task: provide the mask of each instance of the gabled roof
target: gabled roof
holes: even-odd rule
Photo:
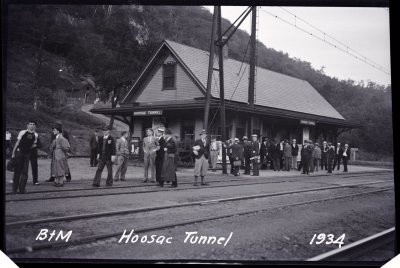
[[[255,105],[257,105],[322,116],[337,119],[345,119],[306,81],[258,67],[256,68],[257,74],[255,84]],[[225,58],[224,65],[225,99],[244,103],[248,103],[248,94],[249,66],[233,59]],[[209,60],[209,52],[167,40],[163,41],[181,61],[202,85],[205,90],[207,83],[207,76]],[[219,98],[219,74],[215,72],[213,78],[211,95],[215,98]],[[218,69],[218,62],[215,58],[214,63],[214,68]]]

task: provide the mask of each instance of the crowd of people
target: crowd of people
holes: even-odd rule
[[[243,137],[241,142],[236,138],[226,141],[224,145],[227,149],[229,159],[231,168],[231,175],[239,176],[239,165],[244,169],[244,174],[250,175],[250,168],[252,165],[253,176],[259,176],[259,169],[266,170],[269,164],[271,170],[278,171],[286,171],[295,170],[302,171],[302,174],[309,174],[321,170],[326,170],[330,174],[337,166],[337,170],[340,170],[340,165],[342,161],[344,167],[343,171],[348,172],[347,164],[350,157],[350,149],[348,143],[342,147],[339,141],[335,147],[332,143],[324,141],[321,146],[319,143],[314,143],[310,140],[305,140],[300,149],[295,138],[291,143],[286,138],[278,142],[274,139],[270,139],[263,137],[260,144],[256,134],[253,134],[250,142],[246,136]],[[298,159],[299,154],[301,158],[300,163]]]
[[[218,157],[224,149],[230,161],[230,173],[238,177],[240,169],[244,169],[245,175],[259,176],[259,170],[271,169],[278,171],[302,170],[302,174],[308,174],[326,169],[328,173],[332,173],[336,166],[338,171],[342,161],[344,168],[343,172],[347,172],[347,164],[350,157],[350,150],[347,143],[343,148],[339,142],[336,147],[325,141],[321,145],[306,139],[300,149],[296,139],[279,141],[264,137],[259,141],[258,136],[254,133],[249,141],[245,135],[240,142],[237,137],[222,143],[216,140],[215,136],[209,137],[206,130],[202,130],[192,146],[192,151],[195,162],[193,186],[208,185],[205,179],[210,165],[212,171],[216,171]],[[106,186],[111,187],[114,181],[126,181],[129,156],[129,133],[125,131],[120,132],[120,137],[116,140],[110,134],[110,128],[102,128],[95,130],[89,141],[90,149],[90,167],[97,167],[92,184],[93,187],[100,187],[102,174],[105,167],[107,168]],[[177,169],[178,147],[170,129],[159,127],[156,132],[151,128],[146,129],[146,135],[142,144],[144,158],[143,183],[149,182],[156,183],[162,188],[167,181],[171,183],[170,187],[174,188],[178,186],[176,171]],[[15,163],[13,179],[13,193],[26,193],[25,189],[28,178],[29,163],[31,163],[33,185],[39,185],[38,176],[37,150],[42,147],[39,135],[36,131],[36,121],[30,120],[27,125],[27,129],[19,132],[16,143],[13,147],[11,156]],[[71,148],[68,132],[62,127],[62,123],[57,121],[52,128],[51,144],[49,149],[51,161],[50,170],[50,178],[45,182],[53,182],[55,187],[62,187],[65,182],[71,181],[71,174],[68,163]],[[11,140],[10,135],[6,135],[6,139]],[[298,155],[302,157],[298,165]],[[112,172],[115,164],[115,173]]]

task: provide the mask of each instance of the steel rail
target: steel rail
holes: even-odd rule
[[[155,189],[145,190],[141,191],[119,192],[106,192],[90,194],[71,195],[63,196],[62,195],[58,196],[54,196],[42,197],[44,196],[29,198],[7,199],[6,202],[36,201],[73,198],[92,197],[102,196],[123,195],[138,194],[167,191],[171,189],[161,188],[157,188]],[[215,182],[240,182],[236,184],[229,184],[215,185],[207,188],[217,188],[233,186],[241,186],[263,184],[268,184],[288,182],[295,182],[299,180],[292,180],[266,181],[265,179],[254,181],[249,182],[242,179],[238,179],[236,180],[226,180],[212,181]],[[174,191],[193,190],[191,189],[198,190],[205,187],[187,187],[185,188],[177,188],[173,189]],[[336,183],[331,183],[321,182],[324,184],[334,184]],[[187,184],[191,185],[193,183],[181,183],[183,184]],[[136,188],[135,186],[126,188]],[[353,177],[361,177],[359,176],[350,176]],[[340,177],[343,178],[349,178],[347,177]],[[111,188],[105,188],[108,189],[113,189]],[[45,192],[48,193],[53,193],[51,192]],[[309,182],[314,182],[313,180]],[[136,187],[141,187],[140,185]]]
[[[214,203],[218,203],[251,199],[263,198],[268,197],[292,194],[319,191],[358,186],[363,186],[372,184],[383,183],[388,181],[379,181],[377,182],[373,182],[358,184],[354,184],[335,186],[306,189],[262,194],[241,196],[237,197],[232,197],[220,199],[198,201],[167,205],[160,206],[146,207],[131,209],[120,210],[94,213],[83,214],[50,218],[30,220],[11,222],[5,224],[6,227],[34,224],[43,223],[64,221],[79,220],[90,218],[107,217],[116,215],[129,214],[166,209],[182,207],[194,206],[203,205]]]
[[[235,213],[230,213],[214,216],[197,219],[188,220],[171,223],[152,226],[150,227],[135,229],[135,233],[143,233],[151,231],[160,230],[180,226],[202,222],[243,215],[265,211],[273,209],[285,208],[294,206],[305,205],[313,203],[321,202],[345,198],[353,197],[367,194],[371,194],[379,192],[387,191],[392,189],[392,187],[387,188],[376,190],[363,192],[354,194],[337,196],[328,198],[318,199],[287,204],[270,206],[265,208],[252,210],[248,210],[243,212]],[[25,252],[31,252],[35,250],[39,250],[49,248],[67,247],[73,245],[77,245],[89,243],[102,239],[106,239],[119,236],[121,235],[121,231],[115,232],[103,234],[88,236],[80,239],[72,240],[68,243],[64,244],[57,242],[51,242],[17,248],[6,250],[7,254],[11,254]]]
[[[62,189],[56,189],[48,191],[35,191],[27,192],[24,196],[31,194],[48,193],[59,193],[79,191],[89,191],[108,190],[138,188],[143,188],[145,187],[158,186],[153,184],[144,184],[140,185],[120,186],[107,187],[91,188],[84,188]],[[367,177],[376,175],[390,173],[394,173],[391,171],[380,171],[378,172],[359,173],[343,174],[344,173],[338,174],[321,174],[309,176],[305,176],[310,179],[317,176],[319,177],[330,176],[334,175],[335,176],[339,176],[340,178]],[[288,179],[298,178],[298,176],[284,176],[275,178],[284,179],[282,180],[272,181],[268,180],[268,183],[274,183],[287,182],[298,181],[296,180],[284,181]],[[246,180],[246,177],[242,177],[237,179],[231,179],[211,180],[208,182],[218,182],[237,181],[241,181]],[[260,177],[252,177],[251,180],[262,180],[264,181],[270,178]],[[191,185],[193,182],[183,182],[179,185]],[[7,202],[12,201],[23,200],[25,199],[10,199],[5,201]],[[5,195],[15,196],[10,191]]]
[[[361,256],[366,253],[375,249],[377,249],[385,245],[394,241],[395,237],[395,227],[386,230],[375,234],[355,242],[347,245],[316,256],[311,258],[307,259],[307,261],[347,261],[356,256]]]

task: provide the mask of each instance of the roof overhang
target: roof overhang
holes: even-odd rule
[[[312,120],[317,124],[332,125],[341,128],[359,128],[361,125],[341,119],[325,117],[317,115],[303,113],[299,112],[256,105],[252,107],[245,103],[233,102],[226,102],[225,106],[227,111],[243,112],[249,114],[253,114],[297,120]],[[122,105],[116,108],[99,108],[91,109],[90,112],[98,114],[120,116],[132,116],[135,111],[157,110],[172,111],[193,110],[204,109],[204,98],[200,98],[189,101],[180,101],[158,102],[143,104],[144,103],[133,105]],[[218,109],[220,104],[218,99],[213,98],[210,103],[210,108]]]

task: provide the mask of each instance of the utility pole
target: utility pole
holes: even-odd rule
[[[226,134],[225,123],[225,108],[224,85],[224,80],[223,57],[223,42],[221,36],[222,31],[221,28],[221,6],[218,6],[218,30],[217,34],[219,38],[220,42],[219,41],[217,45],[218,47],[219,65],[219,69],[220,91],[220,101],[221,109],[220,107],[221,125],[221,139],[223,147],[222,154],[222,174],[227,174],[226,152],[225,147]]]
[[[213,17],[211,35],[210,50],[209,61],[209,65],[207,83],[207,89],[206,96],[204,113],[203,128],[204,129],[208,131],[208,126],[209,110],[210,106],[211,88],[213,70],[214,60],[215,40],[215,19],[217,15],[217,8],[218,7],[214,6],[214,10]]]
[[[254,105],[255,97],[254,99],[255,78],[255,60],[256,54],[255,56],[256,40],[256,16],[257,8],[253,5],[252,12],[252,22],[251,27],[250,60],[250,66],[249,74],[250,78],[249,83],[248,100],[250,108],[254,110]],[[252,134],[254,127],[254,117],[255,116],[251,115],[250,122],[250,132],[249,130],[250,135]]]

